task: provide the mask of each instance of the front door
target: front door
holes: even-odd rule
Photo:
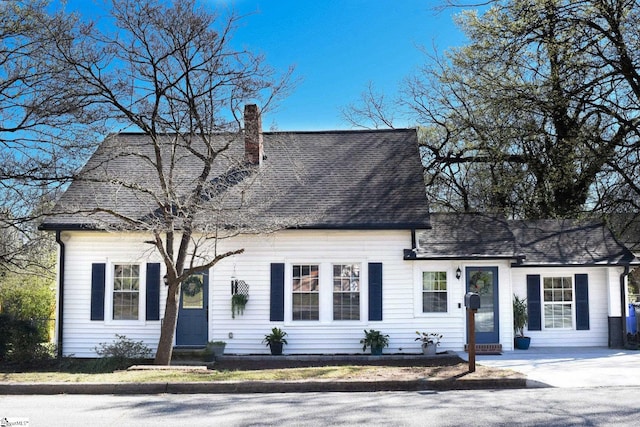
[[[466,284],[467,292],[474,292],[479,294],[480,298],[480,307],[475,316],[475,321],[476,343],[482,344],[493,343],[499,343],[499,318],[498,295],[498,267],[466,267]]]
[[[205,346],[208,340],[208,273],[199,273],[191,276],[182,283],[180,295],[180,300],[176,331],[176,346],[193,346],[198,347]]]

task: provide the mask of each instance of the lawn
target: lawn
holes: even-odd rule
[[[182,382],[253,381],[386,381],[395,380],[453,380],[498,378],[523,378],[521,374],[508,370],[500,370],[478,365],[475,373],[469,373],[467,364],[462,362],[440,366],[381,366],[359,365],[323,366],[250,370],[252,369],[196,370],[191,367],[176,367],[157,369],[152,369],[148,366],[141,370],[131,369],[105,373],[50,371],[24,372],[1,372],[0,378],[3,382],[22,383],[44,382],[51,383],[129,383]]]

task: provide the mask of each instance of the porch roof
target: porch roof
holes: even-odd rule
[[[431,213],[432,229],[419,231],[416,238],[417,248],[405,252],[405,259],[424,260],[434,260],[439,259],[456,260],[511,259],[514,267],[547,266],[640,265],[634,254],[616,239],[611,232],[602,222],[563,219],[539,220],[508,220],[503,217],[476,213]]]

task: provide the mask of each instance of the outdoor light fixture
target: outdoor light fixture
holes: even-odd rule
[[[166,287],[167,285],[168,287],[168,276],[165,274],[163,277],[163,281]]]
[[[459,266],[456,270],[455,276],[456,274],[456,279],[458,279],[459,280],[461,276],[462,272],[460,267]]]

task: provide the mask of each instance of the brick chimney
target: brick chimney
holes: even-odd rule
[[[245,159],[249,164],[256,165],[261,165],[263,158],[263,138],[261,116],[257,105],[253,104],[245,105],[244,112],[244,122],[245,128],[244,132],[245,144]]]

